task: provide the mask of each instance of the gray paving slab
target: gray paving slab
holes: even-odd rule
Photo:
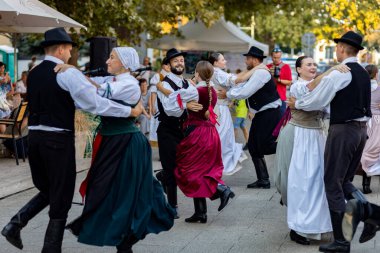
[[[224,178],[225,182],[232,187],[237,195],[222,212],[218,212],[219,201],[207,201],[208,207],[208,222],[204,224],[188,224],[184,222],[185,218],[191,216],[193,212],[193,201],[179,192],[179,209],[181,217],[175,221],[175,225],[172,230],[156,235],[149,235],[134,247],[134,252],[139,253],[225,253],[270,253],[274,252],[289,253],[301,253],[318,252],[318,247],[321,242],[313,241],[310,246],[302,246],[290,241],[288,228],[286,222],[286,209],[279,204],[280,197],[273,186],[267,190],[257,190],[247,189],[246,185],[256,180],[252,162],[249,158],[243,164],[243,169],[234,175]],[[34,218],[22,232],[24,244],[24,251],[19,251],[4,240],[0,235],[0,253],[16,253],[20,252],[35,253],[40,253],[48,218],[46,209]],[[11,184],[22,178],[26,181],[31,180],[27,164],[16,166],[13,160],[0,159],[0,192],[4,197],[5,182]],[[15,212],[37,192],[34,188],[0,199],[0,227],[4,226]],[[64,237],[63,248],[63,253],[80,253],[84,252],[99,253],[117,252],[113,247],[97,247],[79,244],[74,236],[67,232]],[[380,235],[377,235],[374,240],[364,244],[359,244],[357,236],[353,241],[351,253],[369,253],[380,252]],[[369,200],[380,204],[380,181],[378,176],[372,180],[373,193],[368,195]],[[72,220],[81,213],[82,207],[74,204],[70,211],[68,220]],[[157,155],[157,149],[154,149],[154,169],[159,169],[160,165]],[[86,171],[77,173],[77,187],[86,175]],[[269,169],[273,167],[274,156],[268,156],[267,161]],[[88,161],[81,161],[79,166],[84,168],[88,165]],[[361,179],[359,176],[354,182],[360,189]],[[74,201],[80,201],[80,197],[76,190]],[[332,236],[326,235],[324,243]],[[13,179],[5,178],[14,175]],[[359,230],[364,226],[361,224]]]

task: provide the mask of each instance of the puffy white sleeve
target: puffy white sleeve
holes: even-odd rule
[[[69,92],[77,108],[78,108],[96,115],[106,116],[123,117],[129,117],[131,111],[131,107],[119,104],[108,99],[102,97],[98,95],[96,87],[92,85],[80,71],[74,68],[70,68],[64,72],[57,74],[57,82],[61,88]]]
[[[98,89],[98,94],[109,99],[120,100],[132,105],[137,104],[137,103],[140,99],[141,95],[141,91],[139,86],[138,83],[133,80],[129,79],[123,79],[123,80],[112,82],[107,82],[99,85],[101,86]]]

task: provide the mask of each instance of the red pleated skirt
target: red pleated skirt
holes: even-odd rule
[[[189,126],[193,125],[196,128],[186,137],[185,137],[177,147],[176,164],[175,175],[178,186],[187,197],[198,198],[210,198],[215,194],[218,183],[225,184],[222,180],[223,166],[221,151],[221,144],[218,132],[213,124],[209,121],[201,120],[189,119],[185,124]]]

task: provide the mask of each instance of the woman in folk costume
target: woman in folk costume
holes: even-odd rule
[[[378,77],[378,71],[377,66],[373,65],[368,65],[365,67],[368,72],[371,78],[371,106],[372,118],[369,120],[367,132],[368,132],[368,139],[365,145],[362,156],[361,161],[361,165],[363,170],[364,170],[362,183],[363,187],[363,193],[367,194],[373,192],[370,188],[371,176],[380,175],[380,87],[377,81]]]
[[[218,211],[221,211],[227,204],[230,198],[232,198],[236,195],[222,182],[223,166],[221,151],[221,145],[219,135],[215,126],[217,123],[216,115],[213,110],[217,100],[217,95],[211,80],[213,73],[213,67],[208,61],[199,61],[195,69],[196,86],[170,94],[172,96],[177,94],[182,103],[186,103],[190,101],[196,101],[202,105],[202,109],[198,111],[194,111],[188,110],[188,117],[184,124],[184,129],[185,137],[177,147],[176,160],[177,167],[174,172],[178,186],[187,197],[194,198],[194,203],[195,213],[189,218],[184,220],[191,223],[197,222],[207,223],[207,209],[206,198],[214,199],[219,198],[221,202]],[[166,94],[169,93],[162,91]]]
[[[291,112],[291,118],[289,122],[282,130],[279,136],[276,154],[275,168],[278,174],[275,179],[277,188],[282,195],[282,201],[287,207],[287,219],[288,225],[291,230],[290,234],[290,238],[297,243],[305,245],[310,245],[310,239],[321,240],[321,234],[332,230],[328,207],[323,180],[324,176],[324,150],[326,139],[322,129],[322,123],[323,111],[305,111],[292,109]],[[296,68],[299,78],[290,88],[290,96],[298,98],[309,92],[307,86],[315,77],[317,72],[316,64],[313,59],[307,56],[300,56],[296,62]]]
[[[92,245],[103,246],[116,246],[119,253],[132,252],[132,245],[141,240],[149,233],[156,233],[169,230],[173,225],[175,212],[167,203],[161,185],[153,176],[152,172],[151,149],[147,139],[135,125],[135,119],[129,118],[102,117],[99,133],[95,140],[93,162],[86,181],[81,185],[81,191],[86,193],[85,204],[82,215],[67,226],[78,238],[79,242]],[[101,83],[98,87],[98,92],[108,98],[123,104],[135,105],[139,102],[141,94],[138,81],[129,73],[139,67],[138,53],[131,47],[118,47],[113,49],[107,62],[108,72],[116,76],[109,78],[94,78],[95,83]]]
[[[217,113],[220,124],[216,126],[220,137],[222,148],[222,154],[224,169],[224,174],[231,175],[238,171],[242,168],[241,162],[247,158],[243,150],[243,145],[235,142],[234,128],[229,106],[229,101],[226,99],[218,99],[215,111]],[[250,75],[243,79],[239,78],[235,75],[227,73],[222,69],[226,69],[226,61],[221,53],[212,53],[209,59],[210,63],[214,65],[214,73],[212,79],[216,89],[228,89],[238,83],[248,80]]]

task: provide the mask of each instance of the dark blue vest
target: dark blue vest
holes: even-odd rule
[[[45,60],[37,66],[31,70],[28,76],[27,83],[27,95],[30,114],[28,122],[29,126],[45,125],[46,126],[66,129],[74,131],[74,127],[75,107],[74,102],[69,92],[62,89],[58,84],[56,79],[57,75],[54,71],[56,64],[55,62]]]
[[[258,111],[264,106],[270,103],[274,102],[280,98],[277,91],[275,83],[272,77],[271,78],[261,89],[260,89],[247,99],[249,107],[254,109],[254,110]]]
[[[182,130],[182,125],[186,119],[187,115],[186,111],[179,117],[168,116],[165,111],[161,102],[159,98],[157,96],[157,102],[158,108],[160,113],[158,119],[160,122],[160,124],[170,127],[170,128]],[[174,91],[181,89],[170,79],[167,76],[162,80],[168,83]],[[188,89],[189,85],[186,79],[185,81],[184,79],[183,88]]]
[[[345,64],[351,69],[352,80],[350,84],[343,89],[338,91],[335,96],[330,105],[331,109],[330,124],[337,124],[346,122],[350,120],[361,118],[365,116],[370,117],[372,116],[370,108],[371,95],[370,86],[370,77],[367,71],[361,66],[357,63],[349,63]]]

